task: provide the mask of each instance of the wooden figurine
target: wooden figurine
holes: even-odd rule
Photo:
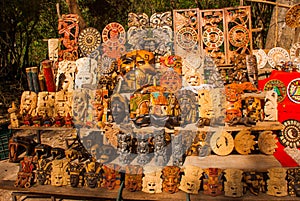
[[[35,147],[35,151],[36,155],[35,156],[36,168],[36,172],[37,182],[39,185],[50,184],[51,184],[51,179],[50,181],[51,173],[51,162],[49,158],[51,155],[51,146],[44,144],[40,144],[36,146]]]
[[[164,129],[162,129],[156,130],[156,128],[153,132],[154,138],[153,140],[154,144],[154,154],[155,164],[158,166],[163,166],[167,164],[168,160],[166,144],[165,137],[165,133]]]
[[[179,189],[187,193],[194,194],[198,194],[199,188],[200,190],[201,181],[200,179],[202,175],[203,171],[201,168],[194,166],[189,165],[184,167],[184,174],[181,179]]]
[[[299,167],[297,168],[289,168],[287,171],[288,190],[288,194],[291,196],[295,196],[300,197],[300,169]]]
[[[223,178],[222,180],[223,173],[222,169],[216,168],[206,168],[208,169],[204,169],[204,173],[203,186],[204,191],[203,194],[214,196],[222,195],[223,193],[223,188],[222,184],[223,182]]]
[[[246,109],[245,108],[245,113],[244,115],[252,119],[257,122],[258,121],[262,121],[263,119],[263,109],[261,104],[261,100],[259,98],[255,97],[253,97],[249,96],[244,99],[245,104],[244,105]]]
[[[60,48],[60,43],[59,39],[55,38],[50,38],[52,39],[48,39],[48,54],[49,60],[51,60],[57,62],[59,58],[59,53],[58,55]]]
[[[38,95],[37,109],[36,113],[42,117],[45,117],[46,115],[50,117],[54,117],[54,112],[55,96],[56,96],[55,92],[40,92]]]
[[[130,133],[124,133],[122,132],[118,134],[118,143],[117,152],[119,155],[119,161],[123,164],[129,164],[132,159],[130,153],[132,138]]]
[[[243,195],[243,181],[242,183],[243,175],[243,171],[238,169],[226,169],[224,170],[226,181],[224,182],[224,186],[225,196],[232,197],[242,197]]]
[[[8,109],[8,113],[10,114],[10,119],[11,127],[14,128],[18,128],[20,125],[18,118],[18,115],[19,111],[15,104],[15,102],[12,102],[12,106]]]
[[[69,168],[70,181],[69,182],[70,186],[73,187],[83,186],[83,182],[84,174],[83,176],[84,165],[80,163],[74,162],[75,163],[70,163]],[[91,183],[93,183],[92,181]]]
[[[34,173],[33,173],[35,166],[34,167],[33,157],[31,156],[25,156],[23,160],[20,163],[20,169],[17,176],[17,179],[14,184],[15,187],[27,188],[31,187],[32,184],[34,179]]]
[[[130,165],[125,167],[125,189],[129,190],[130,192],[141,191],[142,189],[142,184],[143,168],[140,166],[139,166]]]
[[[287,175],[286,172],[287,172],[285,168],[272,168],[268,169],[268,174],[269,178],[267,181],[267,192],[265,192],[269,195],[281,197],[283,196],[287,196],[288,194],[287,182],[285,179]]]
[[[162,175],[163,181],[162,185],[163,191],[171,194],[175,193],[179,191],[180,179],[180,168],[176,166],[165,166],[162,171]]]
[[[101,165],[100,163],[95,161],[95,159],[91,159],[91,160],[86,162],[85,165],[85,174],[84,172],[85,185],[91,188],[101,187],[99,186],[101,186],[102,179],[101,170]]]
[[[259,150],[263,153],[267,155],[271,155],[275,152],[277,147],[277,143],[276,134],[273,133],[273,131],[262,131],[259,135],[258,140],[258,144]]]
[[[180,125],[183,126],[184,126],[188,124],[192,124],[197,122],[198,116],[197,117],[198,113],[197,110],[198,104],[196,98],[195,93],[189,90],[181,90],[175,95],[177,95],[180,108],[180,118],[181,116]]]
[[[31,116],[36,108],[37,104],[37,94],[35,92],[29,91],[25,91],[22,93],[21,100],[20,109],[20,113],[24,118],[27,115]]]
[[[244,182],[244,189],[243,191],[245,194],[248,189],[252,194],[257,195],[261,192],[265,193],[266,191],[266,183],[264,174],[260,172],[250,171],[252,172],[244,172],[243,178]]]
[[[121,176],[120,171],[119,173],[121,167],[119,165],[110,163],[111,164],[104,165],[103,168],[103,180],[102,187],[107,188],[105,189],[111,190],[115,189],[119,187],[121,182]]]
[[[77,45],[79,33],[79,28],[78,21],[79,23],[79,18],[77,14],[62,14],[61,18],[58,19],[58,32],[61,36],[62,37],[58,39],[62,42],[63,47],[59,52],[60,61],[62,58],[74,61],[78,58],[78,45]]]
[[[177,134],[172,135],[172,141],[171,139],[172,147],[172,154],[173,166],[182,166],[184,161],[183,155],[184,155],[183,141],[181,132],[175,133]]]
[[[156,166],[156,167],[149,166],[145,166],[144,169],[144,177],[142,178],[143,184],[143,186],[142,191],[146,193],[161,193],[162,191],[162,181],[161,176],[162,174],[161,169]]]
[[[255,136],[253,135],[251,135],[251,131],[247,130],[242,130],[235,136],[234,143],[234,147],[235,149],[239,154],[246,155],[252,152],[250,151],[253,150],[254,150],[254,145],[257,143],[254,140]]]
[[[149,145],[150,147],[148,139],[149,138],[149,134],[140,134],[142,135],[137,138],[137,160],[138,164],[143,165],[144,165],[150,162],[151,159]]]

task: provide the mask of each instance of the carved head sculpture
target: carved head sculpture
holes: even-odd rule
[[[288,196],[287,181],[283,179],[285,179],[287,175],[286,173],[286,169],[284,168],[269,168],[268,171],[269,180],[267,180],[267,194],[280,197],[283,196]]]
[[[67,171],[68,163],[69,163],[67,160],[63,159],[56,159],[51,162],[52,163],[51,180],[51,185],[56,186],[63,186],[67,185],[69,178],[69,176]]]
[[[25,91],[22,93],[21,100],[20,109],[20,113],[21,115],[25,115],[27,114],[32,115],[33,112],[37,105],[37,94],[35,92],[29,91]]]
[[[143,169],[141,166],[137,166],[131,165],[130,166],[126,166],[125,171],[125,188],[131,192],[137,191],[141,191],[142,189],[142,183]]]
[[[144,177],[142,178],[143,182],[143,186],[142,191],[148,193],[161,193],[162,191],[162,181],[161,176],[162,174],[161,169],[159,169],[156,167],[145,166],[144,169]]]
[[[262,120],[262,108],[260,99],[255,97],[246,97],[245,100],[246,112],[248,117],[250,117],[256,121],[258,121]]]
[[[251,132],[246,130],[241,130],[236,136],[234,140],[234,146],[236,151],[241,154],[247,154],[251,153],[251,150],[254,150],[254,145],[257,143],[254,140],[255,136],[250,134],[252,133]]]
[[[73,96],[73,111],[74,123],[77,124],[82,124],[82,122],[85,122],[87,114],[89,98],[90,97],[87,90],[75,90]]]
[[[95,159],[91,159],[90,161],[86,162],[85,167],[85,172],[84,176],[86,185],[91,188],[100,187],[101,181],[101,164],[95,161]]]
[[[48,39],[48,55],[50,60],[54,61],[58,61],[58,57],[59,57],[58,53],[59,49],[59,39],[55,38],[50,38],[52,39]]]
[[[111,110],[113,117],[114,121],[118,124],[119,124],[124,121],[128,114],[128,100],[127,100],[122,96],[119,94],[117,93],[111,96]]]
[[[189,86],[199,86],[204,83],[203,82],[203,81],[200,74],[201,73],[189,71],[185,73],[184,77],[186,81]]]
[[[201,168],[194,166],[190,166],[190,165],[184,167],[184,175],[182,176],[179,189],[185,192],[193,194],[198,194],[198,190],[199,192],[201,182],[200,178],[202,175],[203,171]]]
[[[232,197],[241,197],[243,194],[243,185],[242,181],[243,175],[243,171],[238,169],[227,169],[223,171],[225,172],[225,174],[226,182],[224,182],[224,186],[225,196]]]
[[[181,125],[185,125],[191,123],[195,123],[197,119],[197,109],[198,105],[194,92],[193,92],[189,90],[181,90],[179,91],[178,91],[177,95],[180,108],[181,124]]]
[[[222,180],[223,182],[222,177],[223,176],[222,169],[216,168],[206,168],[208,169],[204,169],[204,173],[203,186],[204,192],[202,193],[213,196],[217,196],[223,194],[222,189],[223,191]]]
[[[121,182],[121,176],[120,171],[119,173],[121,167],[119,165],[115,164],[108,164],[103,166],[103,187],[109,189],[107,190],[112,190],[119,187]]]
[[[227,102],[226,105],[226,113],[225,111],[226,116],[224,121],[226,122],[230,122],[236,118],[238,118],[242,116],[241,107],[241,102],[239,101],[237,101],[233,103],[231,102]]]
[[[266,192],[266,184],[265,180],[264,175],[263,173],[255,172],[245,172],[243,176],[243,177],[245,184],[244,193],[248,189],[252,194],[257,195],[260,193],[258,192]]]
[[[75,89],[87,88],[88,87],[96,84],[96,78],[97,78],[95,70],[97,67],[97,62],[96,60],[91,58],[84,57],[77,60],[76,59],[76,64],[78,71],[77,75],[76,73],[75,84]]]
[[[163,183],[162,188],[163,186],[163,191],[169,193],[175,193],[179,191],[180,179],[180,168],[176,166],[165,166],[162,171]]]

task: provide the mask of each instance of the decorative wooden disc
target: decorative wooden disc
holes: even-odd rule
[[[287,11],[286,16],[286,23],[289,27],[294,28],[299,27],[300,25],[300,4],[297,4],[293,6]]]
[[[258,49],[260,50],[253,50],[253,55],[257,56],[256,57],[257,62],[258,66],[259,70],[260,69],[264,68],[268,61],[268,59],[267,55],[263,49]]]
[[[277,93],[278,97],[277,98],[277,102],[279,102],[283,101],[286,96],[286,89],[287,91],[285,84],[280,80],[274,79],[272,79],[270,80],[266,83],[264,87],[264,91],[268,91],[273,90]]]
[[[189,27],[184,27],[180,29],[179,29],[176,35],[176,40],[179,46],[184,49],[190,49],[194,47],[197,43],[198,39],[198,34],[193,28]]]
[[[278,47],[274,47],[276,48],[272,48],[268,53],[268,61],[271,67],[273,68],[279,63],[280,63],[281,60],[286,61],[290,60],[289,53],[284,48]]]
[[[300,148],[300,122],[296,120],[287,120],[283,122],[284,128],[281,135],[279,136],[279,140],[284,146],[288,146],[292,148],[296,148],[294,147]]]
[[[287,90],[287,94],[290,100],[295,103],[300,104],[300,78],[297,78],[293,80],[288,84]]]
[[[206,29],[203,34],[203,41],[205,45],[211,48],[215,48],[219,47],[223,44],[224,40],[224,34],[220,29],[215,27],[211,27],[211,28]]]
[[[252,133],[251,132],[247,130],[241,130],[236,136],[234,140],[234,144],[235,150],[239,153],[243,155],[247,155],[247,154],[251,153],[251,150],[254,150],[254,145],[256,144],[254,140],[255,136],[250,134]]]
[[[246,27],[239,25],[237,25],[230,29],[229,34],[229,40],[232,45],[236,47],[246,47],[250,40],[249,34],[249,30]]]
[[[103,42],[107,45],[111,47],[115,47],[120,45],[121,44],[125,44],[126,40],[125,31],[124,27],[120,24],[115,22],[112,22],[105,26],[105,27],[102,32],[102,38]]]
[[[227,155],[231,153],[234,147],[234,141],[232,135],[231,137],[231,133],[225,131],[223,132],[218,132],[214,133],[212,137],[211,136],[210,144],[212,151],[218,155]]]
[[[78,43],[80,48],[84,53],[88,54],[95,50],[99,45],[100,47],[101,40],[101,36],[98,30],[94,28],[90,27],[85,29],[79,34],[78,41]]]
[[[295,59],[300,57],[300,42],[296,43],[294,43],[291,48],[290,51],[290,53],[291,61],[295,61]]]
[[[100,73],[103,74],[108,74],[113,72],[114,68],[115,67],[111,64],[113,63],[113,59],[110,58],[106,56],[104,56],[101,60],[101,64]]]

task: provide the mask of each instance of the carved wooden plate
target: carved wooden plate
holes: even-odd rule
[[[211,27],[211,28],[206,29],[203,34],[203,40],[204,44],[210,48],[215,48],[219,47],[223,44],[224,40],[224,34],[220,29],[215,27]]]
[[[285,21],[286,19],[286,23],[289,27],[294,28],[299,27],[300,25],[300,4],[297,4],[293,6],[287,11]]]
[[[232,45],[236,47],[246,47],[250,40],[249,31],[246,27],[239,25],[237,25],[230,29],[229,34],[229,40]]]
[[[300,78],[297,78],[293,80],[288,84],[287,90],[287,94],[290,100],[295,103],[298,104],[300,104]]]
[[[294,43],[291,48],[290,51],[290,53],[291,61],[295,61],[295,59],[300,57],[300,42],[296,43]]]
[[[179,30],[178,31],[176,35],[176,40],[179,46],[184,49],[191,49],[197,44],[198,38],[198,34],[193,28],[189,27],[184,27]]]
[[[100,33],[97,29],[91,27],[84,29],[79,35],[78,39],[78,43],[80,48],[84,53],[88,54],[97,49],[101,42],[101,37]]]
[[[264,68],[268,61],[268,59],[267,55],[263,49],[259,49],[257,50],[253,50],[253,55],[257,56],[256,57],[258,68],[260,69]]]
[[[274,47],[276,48],[272,48],[268,53],[268,62],[273,69],[278,63],[283,60],[284,61],[289,61],[290,59],[290,57],[288,51],[283,48],[279,47]]]
[[[212,151],[218,155],[224,156],[229,154],[233,151],[234,145],[234,140],[232,136],[231,137],[231,133],[225,131],[223,132],[218,132],[214,133],[212,137],[211,136],[210,144]]]

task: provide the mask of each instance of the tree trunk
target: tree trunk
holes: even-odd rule
[[[77,14],[79,18],[79,26],[80,30],[84,30],[82,29],[86,28],[86,24],[84,19],[81,13],[79,6],[77,2],[77,0],[66,0],[66,4],[68,5],[70,15],[71,14]]]
[[[293,43],[299,42],[299,30],[300,28],[292,28],[286,25],[285,18],[288,8],[274,6],[272,17],[271,19],[266,42],[265,49],[270,49],[274,47],[280,47],[284,48],[288,51],[290,49]],[[300,0],[277,0],[277,3],[288,5],[294,5],[300,3]],[[278,9],[277,11],[275,10]],[[277,28],[276,26],[277,23]]]

